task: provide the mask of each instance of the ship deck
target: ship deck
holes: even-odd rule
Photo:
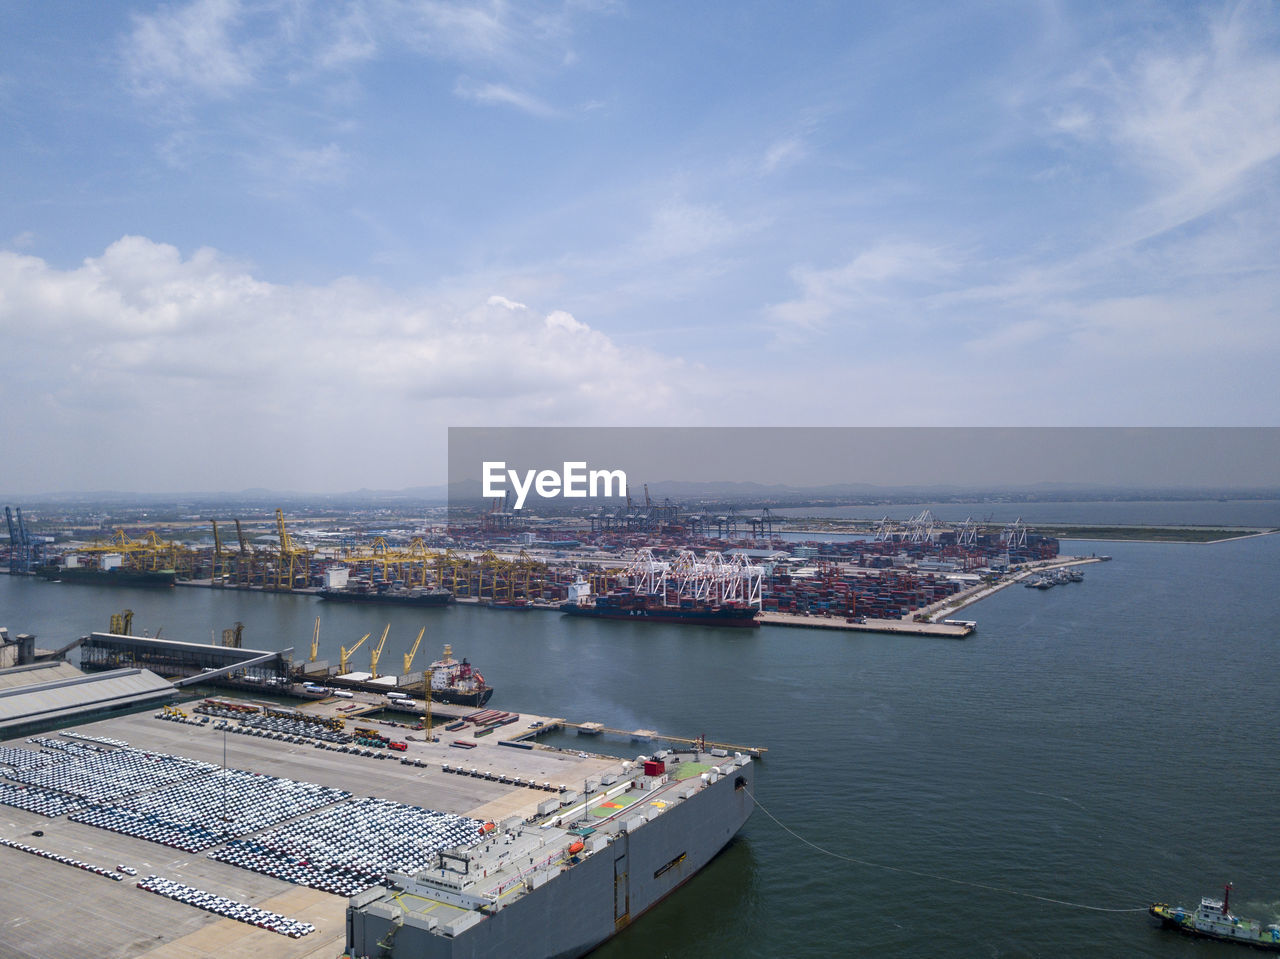
[[[0,955],[135,957],[332,957],[344,948],[347,897],[322,892],[207,858],[207,850],[192,853],[70,820],[66,814],[54,818],[0,804],[0,837],[111,869],[122,863],[139,871],[119,882],[9,847],[0,846],[0,896],[7,905]],[[501,747],[498,742],[526,733],[538,717],[525,716],[464,750],[449,745],[456,738],[471,738],[469,730],[449,733],[437,728],[439,742],[425,743],[420,732],[388,727],[387,734],[408,744],[405,753],[379,751],[380,759],[305,745],[220,732],[214,726],[163,721],[146,711],[74,727],[78,733],[127,741],[131,747],[221,765],[225,741],[227,768],[345,789],[357,796],[371,796],[486,821],[535,817],[539,806],[559,793],[501,782],[500,775],[580,791],[586,779],[598,779],[621,766],[617,759],[570,751]],[[297,940],[138,889],[135,882],[150,873],[316,925],[316,931]],[[443,763],[477,770],[476,776],[442,771]],[[35,751],[39,746],[15,738],[0,745]],[[331,804],[291,818],[290,823],[321,815]],[[310,708],[326,713],[343,704],[339,701]]]

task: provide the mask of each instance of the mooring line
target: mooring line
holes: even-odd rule
[[[840,860],[873,868],[888,870],[918,877],[1027,898],[1044,902],[1104,913],[1135,913],[1148,911],[1148,906],[1119,908],[1095,906],[1042,896],[1010,888],[953,878],[924,872],[903,867],[874,862],[842,854],[823,847],[801,836],[774,816],[755,796],[748,791],[756,807],[778,826],[799,841],[823,854]]]

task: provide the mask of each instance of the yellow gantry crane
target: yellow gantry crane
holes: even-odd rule
[[[111,614],[109,630],[112,635],[129,635],[132,627],[133,611],[130,609],[126,609],[121,613],[115,614]]]
[[[350,656],[354,654],[360,647],[363,643],[369,639],[371,633],[366,633],[354,646],[349,649],[345,647],[340,647],[340,662],[339,675],[345,675],[348,671],[347,667]]]
[[[294,545],[285,525],[283,511],[277,507],[275,512],[279,549],[276,559],[274,588],[280,590],[291,590],[295,587],[297,578],[301,576],[305,582],[309,575],[309,566],[312,550]]]
[[[220,538],[216,519],[211,519],[214,550],[214,557],[211,575],[211,580],[214,585],[220,585],[225,575],[225,566]]]
[[[403,672],[406,676],[410,671],[411,663],[425,634],[425,625],[420,631],[408,654],[404,655],[404,667]]]
[[[378,665],[390,628],[389,622],[384,629],[379,641],[372,651],[371,656],[371,679],[378,679]]]

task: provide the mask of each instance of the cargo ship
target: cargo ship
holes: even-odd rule
[[[122,587],[167,588],[175,586],[176,574],[174,569],[151,570],[137,570],[116,566],[104,569],[92,566],[68,566],[47,564],[36,568],[36,574],[46,580],[67,583]]]
[[[496,824],[492,832],[474,844],[437,853],[434,865],[413,873],[391,873],[383,883],[351,897],[346,921],[348,954],[407,959],[498,959],[517,955],[531,959],[576,959],[595,949],[691,879],[731,841],[754,810],[751,757],[719,751],[642,757],[624,765],[622,776],[603,776],[584,800],[572,792],[544,801],[530,820],[517,815]]]
[[[585,597],[562,605],[560,610],[568,615],[638,622],[670,623],[733,627],[754,627],[759,625],[757,618],[758,607],[741,603],[685,599],[674,605],[667,605],[661,596],[647,595],[623,589],[590,599]]]
[[[1149,907],[1149,915],[1161,921],[1161,925],[1194,936],[1244,944],[1263,949],[1280,952],[1280,925],[1272,924],[1264,926],[1259,921],[1237,917],[1229,911],[1229,894],[1232,887],[1229,882],[1224,888],[1224,896],[1221,900],[1203,897],[1194,912],[1180,907],[1172,907],[1165,903],[1155,903]]]
[[[437,588],[398,588],[394,587],[384,588],[358,586],[342,588],[326,588],[319,590],[320,599],[337,602],[381,604],[396,604],[431,607],[441,607],[453,602],[453,596],[448,590]]]
[[[428,666],[432,689],[433,701],[480,707],[485,705],[493,694],[493,688],[487,685],[482,674],[471,665],[465,657],[460,663],[453,658],[451,645],[445,644],[441,658]]]

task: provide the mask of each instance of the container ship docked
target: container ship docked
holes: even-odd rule
[[[562,612],[569,615],[615,620],[734,627],[754,627],[760,625],[756,617],[759,611],[755,606],[730,602],[719,603],[703,600],[685,599],[674,605],[666,605],[661,596],[642,594],[624,589],[590,599],[566,603],[560,607]]]
[[[381,588],[370,586],[354,586],[339,588],[322,588],[318,594],[322,600],[337,602],[377,604],[394,604],[431,607],[443,607],[453,602],[453,595],[446,589],[415,587],[411,588],[395,587]]]
[[[49,564],[35,568],[36,575],[46,580],[66,583],[121,587],[166,588],[175,586],[176,574],[175,569],[145,570],[130,569],[120,566],[110,566],[103,568],[92,566],[72,566]]]

